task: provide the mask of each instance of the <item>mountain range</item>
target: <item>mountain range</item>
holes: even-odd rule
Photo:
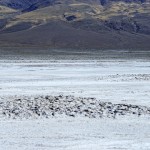
[[[65,48],[108,49],[150,49],[150,0],[0,0],[0,45],[3,46],[48,47],[55,48]]]

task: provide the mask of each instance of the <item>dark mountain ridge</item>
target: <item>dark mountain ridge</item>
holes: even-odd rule
[[[26,46],[44,46],[62,48],[70,48],[98,48],[109,49],[113,48],[118,49],[150,49],[150,28],[150,0],[19,0],[0,0],[1,7],[6,6],[5,9],[1,9],[2,14],[0,20],[0,45],[8,46],[8,43],[15,46],[23,45]],[[9,10],[11,7],[14,10]],[[6,11],[9,6],[8,12]]]
[[[50,5],[54,3],[61,3],[61,1],[59,0],[0,0],[0,5],[2,5],[13,8],[14,9],[19,9],[23,10],[29,8],[29,7],[33,8],[30,10],[34,10],[34,7],[36,10],[38,6],[41,7],[41,5],[45,6],[45,7]],[[131,3],[133,2],[138,3],[142,3],[149,2],[149,0],[80,0],[80,2],[89,3],[95,3],[99,4],[104,5],[108,4],[112,2],[117,2],[121,1],[127,3]],[[69,1],[68,2],[69,4]]]
[[[40,1],[42,0],[0,0],[0,4],[14,9],[25,9],[29,7],[34,4],[35,4]]]

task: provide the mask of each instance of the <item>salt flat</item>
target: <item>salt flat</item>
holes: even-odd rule
[[[84,97],[94,97],[101,101],[107,102],[111,102],[114,104],[127,104],[140,105],[150,107],[150,69],[149,52],[136,52],[135,54],[126,52],[117,52],[117,55],[113,52],[102,53],[88,52],[83,53],[79,52],[67,53],[62,50],[62,55],[58,55],[54,53],[42,55],[30,54],[26,53],[15,55],[7,53],[0,56],[0,102],[12,99],[11,98],[16,96],[22,98],[26,96],[34,97],[40,95],[70,95]],[[63,116],[46,119],[8,119],[0,120],[0,149],[3,150],[7,149],[30,150],[52,150],[80,150],[84,149],[89,150],[105,150],[109,149],[114,150],[118,149],[137,150],[150,150],[150,120],[149,116],[136,117],[134,116],[122,116],[116,119],[110,118],[95,119],[80,117],[71,118],[61,115]]]
[[[28,61],[20,61],[12,60],[8,63],[2,61],[0,64],[0,68],[1,72],[0,77],[0,96],[17,95],[43,95],[49,94],[54,95],[63,94],[67,95],[84,96],[96,97],[102,101],[108,101],[116,103],[128,103],[146,105],[150,105],[150,99],[149,101],[150,93],[150,61],[126,60],[123,61],[115,60],[57,60],[53,61],[45,60],[40,61],[36,60],[32,62]]]
[[[14,150],[47,150],[101,150],[99,149],[106,150],[122,150],[120,149],[129,150],[150,150],[150,122],[144,119],[139,119],[129,118],[117,120],[107,119],[101,119],[99,120],[95,119],[77,118],[73,119],[64,118],[60,119],[41,120],[15,121],[0,121],[0,149],[3,150],[9,149]]]

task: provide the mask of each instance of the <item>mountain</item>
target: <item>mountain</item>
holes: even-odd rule
[[[150,0],[0,0],[0,5],[2,5],[15,9],[20,9],[22,10],[27,9],[33,7],[35,7],[37,9],[38,6],[41,7],[40,5],[42,5],[46,7],[46,6],[54,4],[65,4],[67,5],[73,3],[73,4],[77,3],[92,4],[100,5],[105,6],[112,3],[113,2],[120,2],[131,3],[129,4],[134,3],[141,4],[145,3],[150,2]]]
[[[0,0],[0,4],[14,9],[25,9],[38,2],[40,1],[38,0]]]
[[[0,0],[0,8],[5,8],[5,10],[8,10],[8,13],[4,13],[4,9],[2,10],[4,14],[0,16],[0,44],[3,46],[11,45],[16,46],[34,46],[43,47],[43,46],[55,48],[86,48],[109,49],[150,49],[150,0]]]

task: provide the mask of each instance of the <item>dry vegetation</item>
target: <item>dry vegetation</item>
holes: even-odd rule
[[[73,15],[77,16],[77,20],[81,19],[94,18],[94,19],[96,18],[104,20],[108,19],[114,16],[118,16],[122,15],[130,17],[133,17],[135,14],[140,13],[145,13],[149,14],[150,12],[150,8],[149,10],[150,5],[143,5],[135,3],[129,3],[129,4],[122,2],[112,3],[112,4],[105,7],[104,7],[100,5],[93,5],[86,3],[81,3],[77,2],[79,3],[72,3],[67,5],[63,4],[51,6],[44,8],[39,9],[28,13],[23,14],[17,17],[18,20],[24,20],[29,21],[33,20],[33,21],[37,20],[54,19],[60,19],[64,20],[64,14]]]
[[[16,12],[16,10],[3,6],[0,6],[0,19],[2,19],[6,17],[6,15],[9,15]]]

